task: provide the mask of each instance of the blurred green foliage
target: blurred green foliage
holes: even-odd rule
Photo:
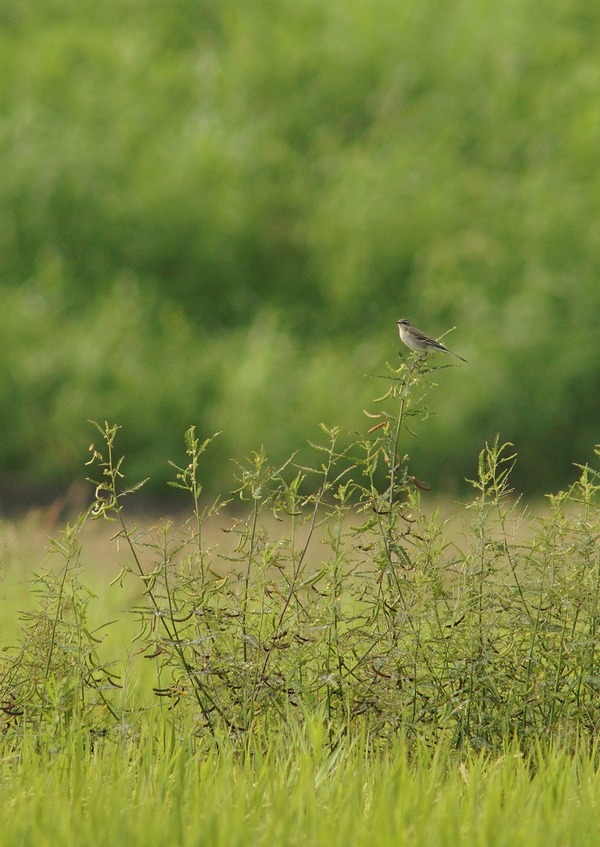
[[[513,481],[532,493],[572,479],[571,462],[587,460],[598,437],[600,405],[600,284],[600,7],[578,0],[443,3],[439,0],[252,0],[108,0],[100,5],[89,0],[5,0],[0,7],[0,287],[4,317],[0,338],[1,412],[0,471],[51,480],[80,474],[89,435],[88,417],[122,422],[126,450],[135,470],[160,482],[168,473],[163,456],[180,457],[182,432],[192,422],[205,434],[224,431],[207,469],[208,487],[231,477],[225,460],[265,444],[268,453],[281,459],[313,436],[320,421],[365,429],[362,410],[379,387],[364,374],[380,372],[397,354],[394,320],[405,316],[434,335],[457,326],[450,343],[470,364],[441,373],[430,419],[408,449],[421,476],[452,491],[474,470],[475,458],[486,438],[513,440],[520,456]]]

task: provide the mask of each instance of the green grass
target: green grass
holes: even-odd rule
[[[175,728],[167,712],[147,716],[140,735],[94,742],[82,732],[30,738],[16,754],[5,753],[0,766],[0,800],[5,811],[2,844],[127,845],[141,843],[153,845],[348,845],[457,845],[587,845],[595,843],[599,819],[600,776],[596,750],[579,749],[570,754],[542,746],[529,761],[514,749],[493,757],[478,755],[461,758],[446,749],[408,748],[400,736],[378,753],[371,752],[364,738],[349,739],[330,752],[322,724],[308,721],[301,729],[292,721],[281,735],[249,740],[244,756],[227,743],[203,750],[190,726]]]

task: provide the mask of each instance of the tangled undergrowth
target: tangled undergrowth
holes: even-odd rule
[[[22,617],[22,642],[3,652],[0,669],[0,696],[5,740],[15,744],[29,731],[77,722],[95,738],[132,728],[150,706],[133,708],[121,697],[124,670],[103,660],[102,631],[88,626],[88,606],[93,600],[80,565],[82,527],[91,520],[114,521],[116,543],[127,548],[129,561],[112,587],[137,579],[143,587],[142,601],[130,610],[140,624],[130,649],[156,667],[152,695],[162,708],[194,725],[196,738],[246,740],[305,717],[322,719],[331,746],[358,732],[376,746],[401,732],[405,738],[463,748],[498,750],[509,740],[526,750],[541,737],[570,742],[595,733],[600,720],[597,632],[600,619],[599,472],[585,465],[570,488],[550,497],[550,513],[536,522],[527,542],[514,542],[513,525],[525,516],[508,483],[515,457],[508,444],[487,444],[480,454],[471,502],[464,505],[464,545],[448,542],[440,515],[427,516],[420,503],[425,484],[414,475],[401,446],[415,419],[424,419],[434,370],[419,357],[388,371],[389,388],[365,412],[370,428],[349,447],[337,449],[339,431],[322,425],[312,467],[297,465],[293,456],[282,467],[272,467],[262,450],[237,468],[236,486],[228,498],[205,504],[201,480],[202,458],[212,439],[200,441],[193,426],[185,433],[186,462],[174,467],[174,485],[188,493],[191,515],[178,526],[166,521],[142,530],[129,522],[123,503],[138,486],[127,487],[116,441],[118,426],[97,426],[103,442],[91,448],[90,466],[96,490],[93,504],[52,543],[63,565],[36,577],[37,607]],[[237,518],[224,511],[235,545],[226,562],[203,539],[203,526],[235,500]]]

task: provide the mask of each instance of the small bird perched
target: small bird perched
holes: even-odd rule
[[[402,319],[397,321],[399,335],[402,342],[413,351],[425,353],[434,350],[445,352],[454,356],[464,362],[468,361],[467,360],[449,350],[446,346],[412,326],[407,319]]]

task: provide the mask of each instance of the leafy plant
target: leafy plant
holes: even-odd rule
[[[200,440],[192,426],[185,435],[186,462],[174,467],[174,486],[189,496],[192,514],[180,524],[167,520],[140,532],[125,508],[126,499],[144,483],[127,486],[116,443],[118,426],[98,425],[103,444],[90,447],[96,501],[56,547],[67,561],[58,581],[45,576],[40,608],[27,618],[22,649],[6,661],[2,701],[43,722],[60,702],[67,722],[76,713],[123,725],[123,707],[113,698],[115,677],[98,657],[95,636],[86,626],[87,595],[76,578],[77,530],[90,518],[115,522],[114,541],[129,552],[129,562],[114,583],[136,578],[141,594],[132,611],[140,625],[133,645],[155,668],[154,697],[173,714],[193,714],[198,735],[216,739],[226,736],[242,743],[296,719],[321,716],[332,748],[345,736],[366,732],[375,746],[401,732],[409,741],[498,750],[513,737],[527,750],[542,733],[571,740],[594,732],[598,724],[596,635],[600,593],[596,546],[600,536],[599,473],[584,464],[578,482],[550,499],[551,514],[531,524],[529,539],[515,543],[513,526],[527,519],[509,486],[515,453],[496,439],[480,453],[472,501],[466,504],[464,546],[449,540],[438,514],[428,515],[420,503],[428,484],[415,475],[405,446],[417,420],[428,416],[427,396],[445,367],[433,368],[428,359],[413,356],[386,373],[387,387],[366,412],[369,430],[340,447],[340,429],[321,427],[322,439],[311,444],[314,461],[309,466],[293,456],[282,465],[272,465],[262,449],[237,466],[235,489],[227,499],[205,499],[201,477],[204,457],[214,439]],[[222,552],[205,541],[206,523],[224,520],[230,549]]]

